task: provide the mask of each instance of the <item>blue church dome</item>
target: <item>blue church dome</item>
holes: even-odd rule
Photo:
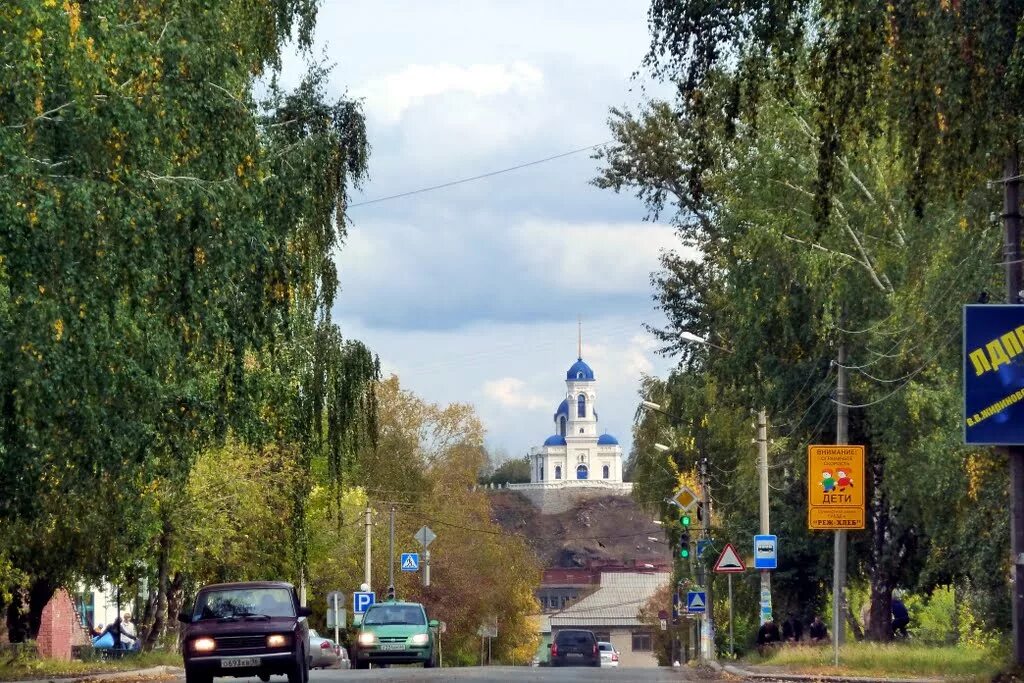
[[[568,400],[564,399],[558,407],[555,414],[556,419],[560,415],[568,415],[569,408],[568,407]]]
[[[574,380],[578,381],[582,380],[587,381],[592,381],[595,379],[593,370],[580,357],[569,369],[567,372],[567,380]]]
[[[606,433],[601,435],[598,439],[598,445],[619,445],[619,443],[615,437]]]
[[[544,446],[566,446],[566,441],[565,437],[556,434],[549,437],[544,441]]]

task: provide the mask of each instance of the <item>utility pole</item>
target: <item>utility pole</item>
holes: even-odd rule
[[[834,535],[833,600],[833,645],[834,665],[839,666],[839,649],[843,643],[844,638],[843,617],[845,613],[845,594],[847,551],[846,530],[835,530]],[[848,441],[848,405],[846,367],[846,350],[845,341],[841,341],[838,350],[838,364],[836,400],[837,404],[837,422],[836,441],[837,445],[846,445]]]
[[[768,474],[767,410],[762,407],[758,412],[757,436],[760,488],[760,535],[766,535],[770,533],[769,483]],[[765,605],[764,596],[769,596],[768,605],[770,609],[771,572],[763,569],[760,573],[761,605]],[[770,620],[772,615],[761,610],[759,622],[763,624]]]
[[[364,582],[368,587],[372,586],[371,581],[371,557],[372,511],[368,504],[365,510],[365,544],[364,567]]]
[[[388,592],[389,598],[394,596],[394,588],[395,590],[393,568],[394,570],[394,544],[395,522],[395,506],[392,504],[390,512],[389,556],[389,581]]]
[[[1006,447],[1009,464],[1011,516],[1011,548],[1013,559],[1013,588],[1012,613],[1014,661],[1018,666],[1024,664],[1024,447],[1018,445]],[[1020,190],[1020,174],[1019,151],[1015,145],[1004,164],[1004,206],[1002,215],[1004,226],[1004,261],[1008,304],[1019,304],[1022,288]]]
[[[705,560],[701,557],[700,562],[702,576],[706,577],[705,584],[707,602],[705,616],[707,627],[708,648],[703,655],[709,660],[715,660],[715,638],[713,612],[714,599],[713,594],[713,572],[708,571]],[[711,503],[708,470],[708,458],[702,454],[700,464],[701,486],[703,503],[702,536],[703,540],[709,540],[711,531]],[[701,649],[704,650],[704,633],[701,633]]]

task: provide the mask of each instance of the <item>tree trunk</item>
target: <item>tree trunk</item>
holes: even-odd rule
[[[171,539],[173,530],[169,522],[165,519],[159,542],[157,587],[156,594],[156,601],[152,625],[147,636],[144,646],[146,650],[152,650],[165,631],[167,622],[168,602],[167,598]]]
[[[854,635],[856,641],[860,641],[864,640],[865,634],[853,611],[852,605],[851,605],[849,600],[846,601],[847,606],[846,621]]]
[[[7,629],[11,642],[22,642],[36,638],[40,627],[42,610],[55,593],[57,586],[47,579],[35,579],[28,588],[16,591],[11,602],[7,607]]]
[[[891,603],[893,584],[888,558],[887,547],[890,541],[890,525],[888,501],[883,489],[884,465],[884,458],[876,453],[871,464],[872,492],[871,499],[872,533],[872,562],[869,629],[868,637],[871,641],[886,642],[891,639]]]
[[[169,585],[167,596],[168,611],[174,620],[175,628],[167,630],[174,636],[168,639],[168,649],[173,650],[177,650],[180,642],[181,626],[176,622],[177,615],[182,611],[184,595],[183,591],[184,581],[184,577],[180,572],[176,572]]]

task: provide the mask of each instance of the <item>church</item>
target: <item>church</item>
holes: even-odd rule
[[[596,408],[596,380],[594,372],[581,356],[567,371],[565,397],[553,415],[554,433],[545,440],[542,447],[533,451],[533,463],[531,479],[532,483],[557,482],[578,482],[581,486],[597,481],[612,483],[622,483],[622,450],[614,435],[598,433],[598,414]]]

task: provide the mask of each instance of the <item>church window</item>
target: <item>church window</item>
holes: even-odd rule
[[[539,481],[543,481],[543,467],[542,465],[538,465],[537,472],[537,480]]]
[[[558,426],[560,427],[559,432],[561,436],[565,437],[567,432],[566,425],[566,418],[563,414],[559,421],[560,425]]]
[[[559,481],[562,477],[562,469],[560,465],[555,467],[555,479]]]
[[[584,434],[584,428],[580,428],[579,432],[580,434]]]
[[[603,469],[603,478],[608,480],[609,476],[609,466],[604,464]]]
[[[586,417],[586,399],[584,394],[580,394],[577,399],[577,409],[578,417],[582,418]]]
[[[584,480],[588,478],[588,467],[584,464],[579,464],[576,471],[577,479]]]
[[[577,374],[577,379],[584,379],[584,374],[582,371],[578,371]]]

